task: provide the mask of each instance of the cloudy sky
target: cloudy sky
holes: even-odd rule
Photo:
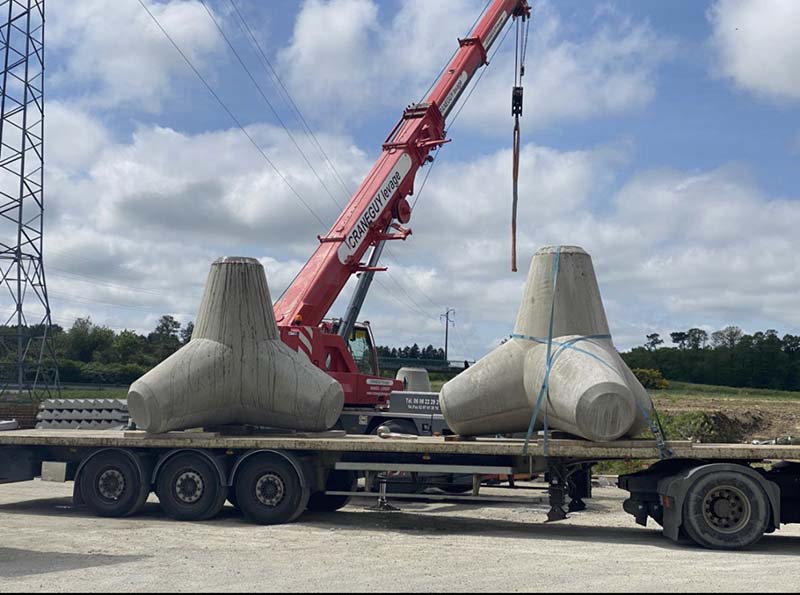
[[[55,322],[67,326],[79,315],[116,329],[151,330],[160,314],[171,313],[184,322],[193,319],[210,262],[220,255],[253,255],[265,264],[273,297],[278,297],[315,247],[317,234],[323,233],[369,168],[387,134],[407,104],[419,99],[485,5],[485,0],[302,0],[161,0],[145,0],[148,7],[246,130],[258,149],[221,108],[136,0],[48,0],[46,268]],[[646,333],[737,324],[748,330],[800,331],[800,235],[800,3],[794,0],[634,1],[535,0],[526,79],[520,206],[520,253],[525,264],[539,246],[578,243],[592,254],[617,345],[623,349],[642,343]],[[443,343],[440,315],[449,306],[457,311],[451,351],[454,358],[478,358],[510,333],[525,276],[509,269],[512,121],[508,113],[514,60],[512,35],[500,50],[450,132],[453,142],[441,151],[413,214],[411,239],[392,244],[385,263],[391,268],[374,287],[363,312],[381,344]],[[272,65],[333,165],[323,157],[267,68]],[[241,12],[264,54],[255,47],[234,8]],[[309,208],[303,205],[281,178],[288,179]],[[342,314],[346,292],[331,313]],[[251,72],[244,71],[228,41]]]

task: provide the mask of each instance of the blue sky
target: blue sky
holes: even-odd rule
[[[585,1],[533,2],[523,133],[520,252],[524,262],[540,246],[553,243],[581,244],[593,255],[613,332],[620,349],[643,342],[644,334],[699,326],[711,331],[733,323],[749,330],[799,331],[798,286],[800,143],[800,3],[791,1]],[[135,0],[50,0],[48,26],[48,275],[56,320],[63,325],[82,314],[115,328],[151,329],[159,314],[169,312],[188,322],[196,309],[208,265],[218,255],[245,254],[264,261],[273,295],[279,294],[312,251],[320,225],[290,193],[199,82]],[[525,275],[508,272],[511,119],[508,113],[513,74],[512,42],[505,42],[451,133],[453,142],[442,151],[412,220],[413,238],[390,248],[390,275],[377,285],[364,310],[382,344],[441,343],[440,311],[456,307],[455,356],[478,358],[510,332]],[[485,0],[447,2],[347,0],[234,0],[350,189],[357,185],[406,104],[419,98],[483,7]],[[326,223],[338,210],[242,69],[199,0],[147,1],[149,7],[260,145]],[[347,199],[262,67],[227,0],[205,2],[339,203]]]

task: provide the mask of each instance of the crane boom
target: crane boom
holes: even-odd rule
[[[352,275],[362,272],[370,274],[378,269],[375,257],[368,265],[361,262],[369,249],[390,240],[404,239],[412,232],[403,226],[410,221],[411,209],[407,197],[413,194],[415,177],[434,149],[446,143],[445,122],[477,71],[488,62],[488,52],[509,20],[516,16],[528,17],[530,10],[527,0],[493,0],[469,36],[459,40],[459,48],[423,103],[410,105],[384,143],[381,154],[334,224],[325,235],[317,237],[321,243],[281,298],[274,305],[275,316],[285,341],[291,346],[304,350],[315,363],[330,372],[358,372],[347,353],[339,353],[345,342],[338,336],[317,332],[329,310]]]

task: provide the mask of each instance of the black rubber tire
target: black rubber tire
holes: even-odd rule
[[[311,495],[308,503],[307,510],[314,512],[335,512],[346,506],[352,498],[348,496],[331,496],[327,495],[323,492],[316,492]],[[351,471],[341,471],[333,470],[329,475],[326,484],[326,491],[343,491],[352,492],[356,490],[358,477],[356,473]]]
[[[240,510],[249,521],[264,525],[282,524],[291,522],[301,515],[306,508],[310,497],[309,489],[305,486],[293,464],[285,458],[278,455],[260,454],[253,456],[244,462],[235,479],[236,501]],[[275,502],[267,503],[270,499]]]
[[[683,527],[687,535],[697,544],[710,549],[730,550],[743,549],[753,546],[762,538],[768,527],[771,516],[771,507],[764,491],[756,480],[742,473],[731,471],[721,471],[708,474],[700,478],[692,485],[687,493],[683,508]],[[721,505],[720,510],[726,511],[723,517],[717,510],[717,500]],[[730,494],[730,500],[720,497],[725,494]],[[725,523],[733,524],[733,527],[723,527]]]
[[[96,455],[89,460],[81,471],[79,480],[82,498],[90,511],[97,516],[116,518],[131,516],[139,512],[145,504],[150,491],[149,482],[143,481],[138,468],[127,453],[120,451],[106,451]]]
[[[156,492],[164,512],[171,518],[181,521],[205,521],[218,515],[224,506],[228,490],[215,465],[204,456],[194,453],[182,453],[174,456],[160,469],[156,481]],[[197,498],[188,502],[187,498]]]

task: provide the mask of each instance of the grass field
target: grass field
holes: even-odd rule
[[[788,401],[800,401],[800,392],[765,389],[741,388],[695,384],[670,381],[670,388],[665,390],[652,391],[653,397],[659,399],[679,400],[684,399],[741,399],[755,401],[773,400]]]
[[[128,388],[105,388],[101,390],[91,389],[78,389],[68,388],[62,390],[61,398],[74,399],[123,399],[127,398]]]

